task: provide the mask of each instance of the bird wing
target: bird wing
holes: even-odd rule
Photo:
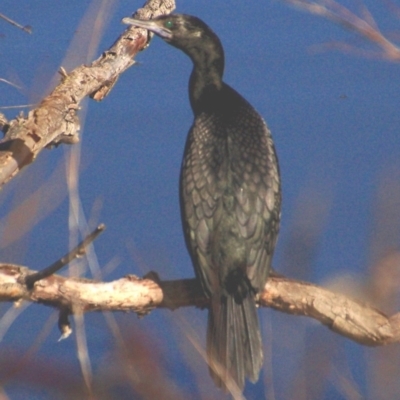
[[[240,234],[246,245],[246,274],[251,283],[252,287],[258,291],[262,289],[267,279],[279,229],[281,196],[278,166],[270,133],[262,118],[256,118],[251,112],[244,124],[251,131],[250,135],[244,134],[240,124],[235,124],[231,134],[240,144],[236,144],[235,149],[243,149],[237,154],[233,151],[231,155],[231,166],[233,173],[233,186],[235,194],[235,213]],[[258,141],[251,138],[255,133],[259,135]],[[242,111],[242,120],[246,114]]]
[[[188,248],[194,264],[196,273],[208,295],[221,286],[223,263],[217,261],[218,255],[224,253],[228,259],[243,259],[242,265],[253,289],[257,291],[261,290],[266,281],[279,228],[281,198],[278,165],[270,133],[265,123],[252,106],[243,99],[239,112],[231,114],[228,120],[224,120],[222,124],[219,118],[197,116],[188,136],[181,175],[181,198],[184,230]],[[234,246],[225,238],[232,233]],[[216,251],[214,246],[221,246]],[[237,254],[231,256],[232,250]]]
[[[181,173],[180,188],[180,195],[183,226],[187,245],[197,274],[207,295],[211,295],[213,287],[218,286],[217,277],[212,268],[211,252],[210,248],[212,233],[220,218],[222,205],[221,201],[223,190],[218,182],[218,173],[221,169],[220,161],[224,158],[216,153],[223,148],[215,144],[215,138],[209,137],[208,132],[212,131],[213,119],[200,117],[196,118],[189,132],[186,147]]]

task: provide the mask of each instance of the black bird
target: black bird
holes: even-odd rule
[[[198,278],[206,295],[211,299],[208,317],[207,350],[209,367],[212,378],[219,387],[232,392],[236,384],[242,392],[246,378],[253,382],[257,382],[263,361],[262,342],[257,314],[255,297],[265,286],[279,229],[281,199],[279,167],[270,132],[261,116],[244,98],[222,80],[224,65],[224,52],[219,38],[204,22],[194,16],[173,14],[146,21],[129,18],[123,18],[124,23],[147,29],[187,54],[194,64],[189,83],[189,96],[194,115],[194,121],[187,138],[180,178],[180,195],[182,222],[187,246]]]

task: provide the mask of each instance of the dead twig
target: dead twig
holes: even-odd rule
[[[85,254],[87,246],[91,243],[103,232],[105,228],[105,224],[101,224],[90,234],[77,246],[64,256],[52,264],[48,267],[40,271],[34,273],[25,277],[25,284],[27,285],[28,289],[32,289],[34,284],[38,281],[46,278],[54,274],[66,265],[76,258],[81,257]]]
[[[16,22],[3,14],[0,13],[0,18],[4,20],[10,24],[22,30],[27,33],[31,34],[32,32],[32,27],[28,25],[24,26]]]

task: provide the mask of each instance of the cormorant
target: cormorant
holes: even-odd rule
[[[270,132],[261,116],[244,98],[222,80],[224,65],[224,52],[219,38],[203,21],[194,16],[174,14],[144,21],[131,18],[123,18],[124,23],[147,29],[187,54],[194,64],[189,83],[189,94],[194,120],[187,139],[180,176],[180,197],[182,221],[186,243],[198,278],[206,295],[210,298],[207,337],[207,351],[210,373],[217,386],[230,391],[237,385],[242,392],[246,378],[253,382],[257,382],[263,361],[262,342],[257,313],[255,297],[265,286],[279,229],[281,198],[279,167]]]

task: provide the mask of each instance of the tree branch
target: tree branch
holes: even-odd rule
[[[77,114],[80,102],[88,95],[99,102],[108,94],[121,74],[135,62],[131,59],[148,45],[148,39],[146,30],[130,27],[120,36],[114,44],[89,66],[83,65],[68,73],[61,67],[60,72],[62,79],[60,84],[46,97],[42,101],[37,108],[29,112],[28,117],[18,117],[7,124],[3,129],[5,137],[0,144],[0,187],[13,178],[25,166],[31,163],[43,148],[64,143],[72,144],[79,142],[79,132],[80,126]],[[134,15],[146,19],[172,12],[176,3],[172,0],[148,0],[143,8],[138,10]]]
[[[79,278],[70,278],[54,275],[35,283],[31,291],[25,283],[26,277],[36,272],[25,267],[9,264],[0,264],[0,301],[18,301],[22,300],[39,303],[62,310],[64,316],[76,312],[109,311],[132,311],[140,315],[145,315],[155,308],[165,308],[174,309],[186,306],[207,307],[208,301],[203,295],[198,282],[194,279],[171,281],[159,281],[154,272],[143,279],[130,275],[111,282],[97,282],[92,280]],[[390,317],[369,305],[351,299],[341,294],[336,293],[309,283],[294,280],[274,274],[269,279],[264,290],[259,296],[259,305],[290,314],[310,317],[324,324],[335,332],[363,345],[372,346],[385,345],[400,341],[400,312]]]
[[[272,277],[267,283],[263,292],[260,296],[260,304],[290,314],[310,317],[322,323],[335,332],[363,345],[374,346],[386,345],[400,340],[400,312],[390,317],[370,305],[352,299],[346,296],[306,282],[298,281],[283,277]]]

